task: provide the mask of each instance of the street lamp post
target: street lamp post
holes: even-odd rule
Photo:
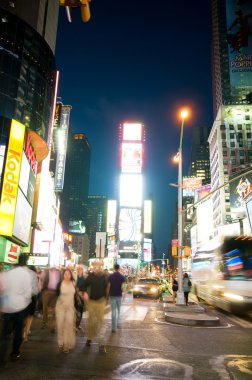
[[[183,183],[182,172],[182,148],[183,136],[184,122],[188,115],[188,111],[184,109],[180,114],[182,120],[181,124],[180,135],[180,142],[178,154],[179,154],[178,167],[178,281],[177,304],[180,305],[184,305],[184,295],[182,283],[183,283],[182,260],[183,231],[182,208],[182,187]]]

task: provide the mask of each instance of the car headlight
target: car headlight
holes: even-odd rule
[[[244,297],[242,296],[230,293],[225,293],[227,292],[223,293],[223,296],[227,298],[232,299],[236,301],[244,301]]]
[[[150,291],[154,293],[157,292],[158,289],[156,287],[152,287],[151,286]]]

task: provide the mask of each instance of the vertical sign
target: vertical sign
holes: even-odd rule
[[[21,164],[25,132],[25,126],[17,121],[12,119],[10,133],[9,141],[6,159],[3,176],[3,181],[1,197],[0,204],[0,234],[7,236],[12,236],[15,212],[17,197],[19,179]]]
[[[66,155],[68,135],[69,124],[71,107],[69,106],[62,106],[60,118],[60,125],[57,129],[56,135],[57,141],[56,145],[57,147],[57,158],[55,175],[55,179],[54,186],[56,191],[61,191],[63,190]]]

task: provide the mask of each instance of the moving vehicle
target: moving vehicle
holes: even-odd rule
[[[222,245],[215,249],[210,251],[200,251],[196,252],[192,259],[192,276],[193,290],[197,297],[204,300],[213,305],[229,312],[240,314],[244,314],[249,311],[252,311],[252,236],[245,236],[241,236],[225,238]]]
[[[148,297],[158,299],[160,298],[162,291],[159,282],[160,281],[156,278],[140,278],[137,283],[133,288],[133,298],[140,297]]]

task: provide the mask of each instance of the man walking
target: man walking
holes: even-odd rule
[[[48,321],[48,309],[50,308],[52,313],[51,332],[55,332],[55,309],[57,298],[57,288],[60,281],[60,273],[58,269],[54,267],[51,267],[50,269],[46,271],[45,279],[44,279],[42,295],[43,313],[43,318],[42,329],[45,329],[47,325]]]
[[[104,317],[107,300],[107,279],[102,269],[102,264],[98,261],[93,263],[93,272],[91,272],[85,280],[83,285],[80,289],[80,291],[83,291],[83,299],[87,302],[88,316],[88,337],[86,342],[86,346],[90,348],[90,346],[95,334],[96,329],[96,334],[99,344],[99,353],[106,353],[106,349],[104,344],[105,332]]]
[[[2,282],[1,297],[2,301],[1,306],[1,310],[4,314],[4,318],[0,344],[0,361],[4,363],[7,350],[8,335],[13,331],[14,334],[12,346],[12,351],[10,355],[11,360],[16,362],[20,357],[20,348],[23,337],[23,332],[24,320],[27,315],[28,310],[28,306],[31,302],[32,295],[36,295],[38,292],[37,282],[34,281],[30,270],[26,265],[28,256],[25,254],[20,254],[17,267],[1,274],[2,278],[1,284]]]
[[[114,267],[114,273],[110,275],[108,283],[108,290],[110,298],[111,307],[112,313],[112,332],[116,332],[120,311],[122,301],[122,297],[125,293],[125,278],[119,271],[120,267],[119,264],[115,264]]]

